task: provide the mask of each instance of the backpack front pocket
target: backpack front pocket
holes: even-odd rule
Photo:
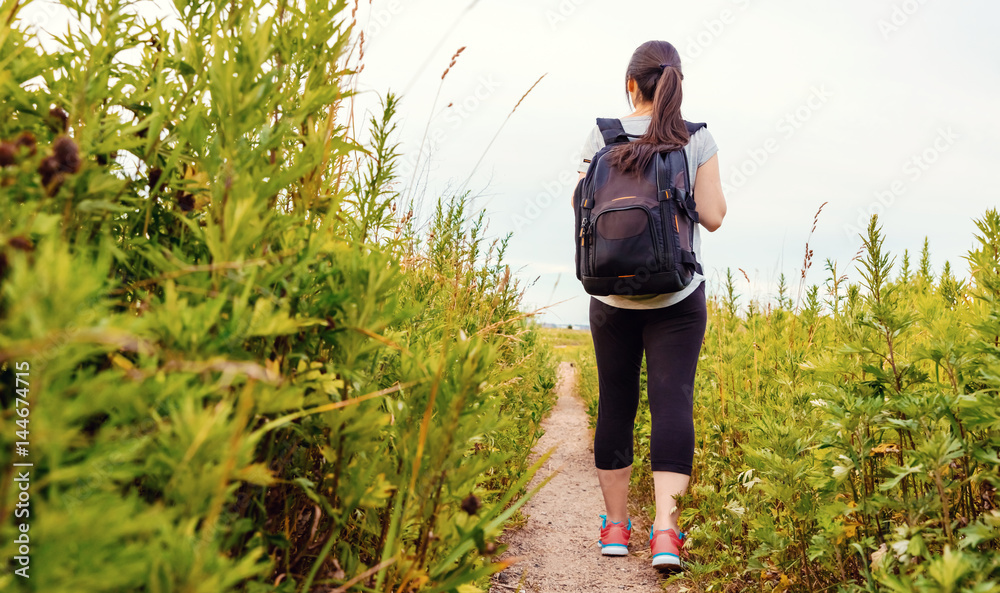
[[[596,217],[593,228],[592,267],[593,276],[602,277],[619,277],[646,276],[659,270],[656,243],[651,214],[643,207],[636,206],[604,210]]]

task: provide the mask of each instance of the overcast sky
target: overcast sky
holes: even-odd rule
[[[574,276],[571,196],[580,146],[597,118],[627,115],[623,74],[633,49],[649,39],[669,40],[681,51],[685,75],[683,113],[687,120],[707,122],[720,148],[719,156],[729,209],[721,229],[701,234],[710,294],[730,267],[740,280],[737,287],[744,297],[773,298],[780,272],[797,288],[806,241],[817,209],[826,202],[811,243],[815,259],[806,281],[822,285],[827,257],[846,266],[862,244],[859,236],[872,212],[880,216],[891,252],[917,251],[928,235],[937,273],[947,258],[963,276],[968,268],[962,258],[973,242],[973,219],[998,203],[992,175],[1000,162],[1000,37],[992,30],[1000,19],[1000,4],[983,0],[849,0],[827,1],[779,0],[632,0],[375,0],[362,3],[359,17],[367,39],[357,107],[361,116],[389,90],[402,94],[399,140],[407,156],[401,187],[407,186],[422,137],[429,155],[418,162],[419,192],[427,202],[462,189],[479,159],[483,159],[467,186],[477,196],[475,205],[488,211],[491,236],[513,233],[507,259],[527,289],[525,308],[553,305],[541,319],[557,323],[586,323],[589,297]],[[52,26],[54,12],[38,1],[22,16]],[[522,95],[544,73],[545,77],[517,109],[487,153],[487,146]],[[466,47],[442,85],[440,77],[454,51]]]
[[[754,0],[675,1],[547,0],[375,0],[365,27],[371,34],[361,88],[373,95],[390,89],[405,93],[401,109],[403,147],[415,154],[430,120],[432,147],[425,196],[429,198],[460,188],[508,113],[539,76],[548,74],[519,107],[485,157],[469,184],[488,213],[493,234],[514,233],[508,259],[526,285],[529,308],[569,300],[549,310],[545,321],[586,324],[589,298],[574,276],[571,197],[577,153],[596,117],[626,115],[623,74],[633,49],[650,38],[672,41],[683,54],[685,119],[707,122],[716,140],[729,209],[722,227],[715,233],[702,232],[703,254],[712,291],[728,266],[738,275],[742,294],[771,298],[781,271],[797,286],[806,242],[817,208],[826,202],[811,244],[815,258],[807,282],[821,284],[826,276],[822,264],[829,257],[845,267],[861,246],[860,233],[872,212],[880,215],[891,252],[917,251],[928,235],[937,272],[947,258],[963,275],[968,267],[962,258],[972,244],[975,218],[998,203],[993,174],[1000,162],[1000,37],[995,34],[1000,5],[988,1]],[[433,116],[430,109],[443,71],[455,49],[468,46],[445,81]],[[746,270],[752,285],[735,269]]]

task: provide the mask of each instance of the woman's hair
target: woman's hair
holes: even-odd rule
[[[690,135],[680,114],[682,95],[681,82],[683,78],[679,53],[671,43],[664,41],[649,41],[638,47],[633,54],[626,72],[626,94],[628,80],[635,80],[639,97],[644,101],[652,101],[653,111],[650,124],[645,134],[633,141],[616,147],[609,154],[610,164],[626,173],[643,171],[656,153],[681,148],[689,142]]]

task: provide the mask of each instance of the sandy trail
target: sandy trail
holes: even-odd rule
[[[634,591],[643,592],[676,591],[674,587],[664,589],[658,572],[649,565],[648,525],[639,525],[634,518],[628,557],[603,557],[598,544],[600,516],[604,512],[603,501],[593,461],[592,435],[584,405],[575,393],[576,371],[570,362],[562,362],[558,370],[557,404],[542,424],[545,432],[531,454],[532,462],[555,445],[556,450],[530,482],[529,490],[555,471],[555,477],[522,508],[529,520],[519,531],[504,533],[499,540],[510,545],[500,558],[521,557],[520,562],[493,576],[490,593],[525,593]]]

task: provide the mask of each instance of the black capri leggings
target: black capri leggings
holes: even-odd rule
[[[644,350],[647,362],[647,388],[651,417],[651,471],[667,471],[690,475],[695,443],[693,416],[693,389],[696,369],[707,320],[704,281],[694,292],[678,303],[663,308],[639,310],[609,306],[594,298],[590,301],[590,327],[595,348],[599,383],[599,405],[594,444],[595,464],[598,469],[620,469],[632,465],[634,423],[640,397],[640,371]]]

